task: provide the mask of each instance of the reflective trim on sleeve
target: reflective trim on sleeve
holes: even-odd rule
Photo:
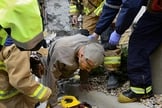
[[[99,16],[101,13],[103,8],[104,2],[103,2],[98,6],[100,7],[97,7],[94,11],[94,13],[97,15],[95,16]]]
[[[8,99],[18,94],[20,92],[16,89],[14,88],[12,89],[7,91],[1,90],[0,91],[0,100]]]
[[[7,90],[3,91],[5,90],[0,90],[0,100],[8,99],[18,94],[20,92],[15,88],[11,88],[13,89]],[[6,73],[6,69],[7,70],[5,65],[4,62],[0,61],[0,72],[3,71],[4,72],[5,71]]]
[[[134,93],[139,94],[145,94],[145,92],[148,93],[152,90],[152,86],[148,86],[150,87],[145,88],[147,89],[135,87],[130,87],[130,88]]]
[[[42,98],[45,94],[47,90],[47,88],[45,88],[41,83],[40,86],[36,89],[32,95],[29,96],[32,97],[36,97],[34,98],[41,100],[39,99],[43,99]]]
[[[121,57],[119,56],[114,56],[112,57],[104,57],[104,64],[120,64],[121,62]]]
[[[89,8],[85,7],[84,8],[84,12],[87,16],[90,12]]]
[[[104,5],[111,8],[116,9],[120,9],[120,6],[119,5],[115,5],[109,4],[105,1],[105,4]]]
[[[79,12],[77,9],[76,5],[71,5],[70,8],[70,13],[75,13]]]
[[[5,62],[0,61],[0,70],[7,71],[6,67],[4,63]]]

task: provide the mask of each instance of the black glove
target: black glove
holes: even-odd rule
[[[79,30],[82,35],[89,36],[89,31],[86,29],[81,29]]]

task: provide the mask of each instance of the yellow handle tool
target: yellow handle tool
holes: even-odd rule
[[[76,99],[76,97],[67,95],[68,96],[63,96],[61,99],[60,103],[63,108],[69,108],[79,105],[81,102]]]

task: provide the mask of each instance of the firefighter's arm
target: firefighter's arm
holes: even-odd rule
[[[71,0],[70,3],[70,8],[69,12],[71,16],[78,16],[79,14],[79,10],[77,8],[77,4],[76,0]]]
[[[70,8],[69,13],[71,17],[72,24],[77,25],[78,24],[78,20],[79,10],[78,11],[76,1],[72,0],[71,0],[70,4]]]
[[[94,12],[96,16],[100,16],[100,14],[101,14],[104,3],[104,0],[94,11]]]
[[[47,87],[46,87],[38,82],[34,79],[32,74],[30,70],[30,52],[26,51],[21,51],[14,45],[7,47],[4,55],[6,54],[6,58],[7,57],[4,62],[6,63],[9,79],[10,84],[20,92],[24,94],[41,102],[43,102],[47,100],[50,96],[51,94],[51,90]],[[16,60],[16,64],[15,62]]]

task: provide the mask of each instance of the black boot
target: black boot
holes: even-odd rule
[[[119,82],[116,74],[112,73],[109,73],[109,75],[107,83],[107,89],[114,89],[118,87],[119,86]]]

